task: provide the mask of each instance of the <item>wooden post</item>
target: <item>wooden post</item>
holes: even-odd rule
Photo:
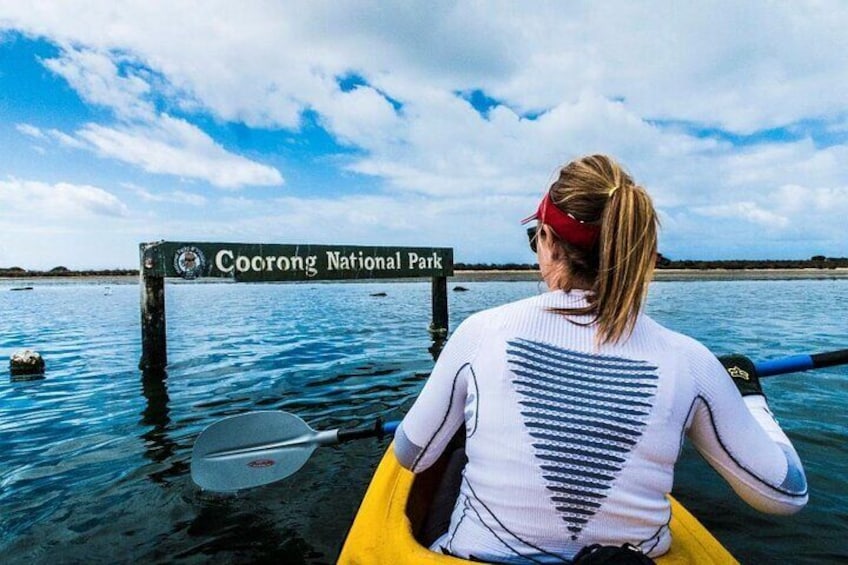
[[[139,368],[144,371],[154,371],[163,370],[167,365],[167,350],[164,276],[156,272],[153,256],[145,253],[142,245],[142,262],[140,272],[142,353]]]
[[[432,322],[429,329],[433,339],[446,339],[448,332],[448,309],[447,280],[447,276],[438,276],[432,278]]]

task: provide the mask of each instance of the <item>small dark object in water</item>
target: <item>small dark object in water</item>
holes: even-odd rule
[[[373,293],[369,296],[376,297],[386,297],[388,293],[384,292],[376,292],[378,293]]]
[[[45,363],[41,355],[34,351],[28,350],[24,350],[14,353],[10,358],[10,371],[12,375],[35,375],[44,373],[45,369]]]
[[[458,292],[464,292],[469,290],[468,288],[461,286],[455,286],[453,289],[453,291]]]
[[[33,287],[29,286],[25,287],[14,287],[9,290],[13,291],[20,291],[33,290]]]

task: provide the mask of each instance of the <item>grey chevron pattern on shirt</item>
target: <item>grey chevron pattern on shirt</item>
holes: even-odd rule
[[[535,457],[545,479],[552,503],[575,539],[599,509],[645,428],[652,408],[658,380],[657,368],[644,361],[575,352],[538,342],[516,339],[508,343],[508,362],[513,375],[512,383],[520,396],[521,412],[525,426],[532,438]]]

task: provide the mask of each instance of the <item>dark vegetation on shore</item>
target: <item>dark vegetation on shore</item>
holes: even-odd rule
[[[139,272],[137,269],[115,269],[93,270],[72,270],[62,266],[58,266],[48,271],[27,270],[20,267],[0,268],[0,277],[13,278],[54,277],[80,277],[103,276],[138,276]]]
[[[821,256],[815,256],[806,260],[669,260],[665,257],[657,269],[664,270],[756,270],[825,269],[848,268],[848,257],[832,258]],[[47,271],[29,270],[19,267],[0,268],[0,277],[7,278],[55,277],[132,276],[138,276],[138,269],[73,270],[60,265]],[[500,263],[466,263],[458,262],[454,264],[455,271],[529,271],[538,270],[538,264]]]
[[[831,258],[823,256],[815,256],[806,260],[671,260],[665,257],[656,267],[661,270],[709,270],[722,269],[727,270],[810,269],[825,269],[848,268],[848,258],[844,257],[836,258]],[[455,270],[538,270],[538,264],[518,264],[514,263],[500,264],[477,264],[454,263]]]

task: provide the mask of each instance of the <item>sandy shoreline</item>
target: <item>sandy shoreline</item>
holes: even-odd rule
[[[700,270],[681,270],[671,269],[657,270],[654,280],[661,281],[714,280],[724,281],[741,280],[822,280],[844,279],[848,278],[848,269],[844,268],[828,269],[754,269],[734,270],[722,269]]]
[[[726,269],[692,270],[663,269],[656,271],[654,281],[726,281],[743,280],[818,280],[848,279],[848,268],[836,269],[750,269],[730,270]],[[139,284],[139,277],[135,275],[116,275],[112,276],[47,276],[25,277],[0,277],[0,285],[11,288],[33,287],[42,285],[86,283],[91,284],[114,285]],[[479,271],[456,271],[454,275],[448,278],[448,283],[477,282],[540,281],[538,270],[481,270]],[[358,282],[383,282],[391,280],[406,281],[418,281],[423,279],[359,279]],[[199,282],[229,282],[224,279],[206,279]],[[183,283],[179,278],[172,282]],[[335,282],[333,281],[315,281],[319,282]]]

